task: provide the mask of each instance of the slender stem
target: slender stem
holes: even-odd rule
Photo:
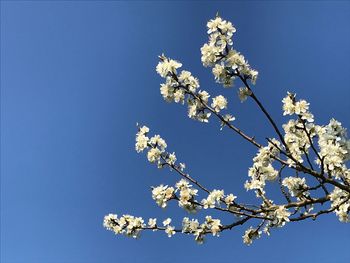
[[[266,116],[273,127],[279,138],[287,150],[288,150],[288,147],[286,143],[282,134],[278,128],[276,124],[270,115],[262,104],[253,92],[248,84],[246,79],[239,74],[238,75],[238,76],[244,84],[249,91],[251,92],[250,97],[254,100],[265,115]]]

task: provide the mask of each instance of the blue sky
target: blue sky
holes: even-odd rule
[[[273,136],[273,132],[252,102],[240,103],[234,90],[225,90],[215,83],[209,69],[204,68],[200,61],[200,48],[207,39],[205,24],[217,11],[237,27],[235,46],[260,73],[255,90],[280,125],[286,121],[281,112],[281,100],[289,90],[310,101],[312,111],[320,124],[326,124],[332,116],[349,128],[350,66],[350,2],[249,2],[199,2],[39,1],[1,1],[1,263],[112,262],[312,262],[349,262],[350,225],[340,223],[333,214],[320,217],[316,222],[308,221],[288,225],[259,240],[249,247],[243,245],[241,237],[245,227],[223,233],[220,238],[210,238],[203,246],[198,246],[191,237],[178,235],[169,240],[164,233],[145,233],[139,241],[115,235],[102,227],[103,216],[108,213],[129,213],[139,216],[165,218],[169,216],[177,220],[187,215],[173,203],[166,211],[156,206],[150,196],[150,187],[161,183],[172,184],[180,178],[167,170],[159,170],[147,163],[146,158],[134,151],[135,122],[143,123],[167,140],[169,149],[177,153],[178,159],[185,162],[191,175],[210,188],[221,188],[240,196],[241,200],[254,200],[254,194],[244,191],[243,184],[256,149],[227,130],[220,132],[218,123],[214,120],[207,125],[187,119],[185,107],[164,102],[159,92],[160,79],[156,74],[157,56],[162,53],[181,61],[185,67],[200,79],[201,87],[213,94],[222,94],[230,98],[228,107],[236,117],[238,126],[248,131],[262,141],[264,137]]]

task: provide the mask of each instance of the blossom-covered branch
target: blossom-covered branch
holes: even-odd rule
[[[207,23],[209,39],[201,49],[201,60],[204,66],[211,68],[215,80],[226,88],[236,86],[238,95],[241,102],[252,99],[266,118],[269,125],[273,127],[275,134],[271,136],[264,135],[267,143],[260,143],[234,124],[235,118],[228,110],[228,98],[222,95],[211,96],[208,91],[200,89],[199,80],[186,70],[180,70],[183,64],[162,54],[155,70],[164,80],[160,88],[160,93],[166,101],[187,105],[189,118],[206,123],[214,116],[220,123],[220,130],[228,128],[258,149],[248,173],[248,178],[244,186],[246,190],[253,191],[257,198],[256,204],[248,204],[237,200],[237,196],[220,189],[211,189],[205,186],[196,178],[189,174],[184,163],[178,162],[175,152],[167,152],[168,145],[160,135],[149,136],[150,130],[147,126],[138,126],[135,148],[138,153],[147,152],[147,160],[161,169],[167,167],[179,176],[180,180],[174,185],[161,184],[152,188],[151,196],[159,207],[164,208],[172,201],[177,202],[179,207],[192,214],[206,212],[205,220],[201,223],[195,218],[184,217],[179,228],[172,224],[172,219],[168,218],[157,225],[157,218],[150,218],[146,224],[143,218],[125,215],[108,214],[104,219],[104,226],[115,233],[137,238],[143,230],[163,231],[170,237],[176,233],[191,234],[198,243],[203,243],[207,234],[218,236],[222,232],[248,223],[252,223],[243,233],[243,242],[249,245],[263,233],[270,235],[271,229],[285,226],[288,222],[296,222],[310,218],[315,219],[319,216],[334,212],[341,222],[349,222],[350,202],[350,170],[346,167],[350,157],[350,141],[347,137],[347,133],[339,121],[333,119],[326,125],[315,124],[315,119],[306,100],[298,99],[295,94],[289,92],[282,100],[283,115],[292,117],[280,128],[252,88],[257,82],[258,72],[252,68],[243,55],[233,48],[233,36],[236,30],[232,23],[217,16]],[[280,198],[275,200],[270,199],[265,185],[275,181],[279,184]],[[231,222],[224,223],[208,214],[213,210],[233,216]],[[237,82],[243,85],[237,87]]]

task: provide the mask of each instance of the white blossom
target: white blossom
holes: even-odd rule
[[[199,84],[199,80],[196,78],[192,76],[191,72],[183,70],[180,75],[179,74],[178,80],[181,84],[185,86],[192,92],[196,92],[196,89],[198,89],[200,85]]]
[[[158,64],[156,68],[157,73],[162,77],[167,77],[169,73],[170,74],[177,74],[176,69],[182,66],[182,64],[174,60],[166,58],[163,54],[161,57],[160,55],[161,60]]]
[[[244,102],[247,98],[248,97],[253,93],[245,87],[240,87],[238,91],[239,98],[241,102]]]
[[[309,108],[309,103],[304,100],[300,100],[295,103],[295,114],[300,115],[301,115],[307,112]]]
[[[177,89],[174,93],[174,100],[176,103],[180,103],[184,104],[185,94],[185,93],[183,89]]]
[[[210,208],[214,208],[216,204],[220,204],[221,199],[224,197],[224,190],[218,190],[214,189],[214,190],[210,192],[207,198],[202,200],[203,208],[205,209]]]
[[[219,80],[224,79],[227,74],[226,73],[225,67],[224,64],[215,64],[215,65],[212,70],[214,76],[217,81],[219,82]]]
[[[136,137],[136,141],[135,148],[137,152],[142,152],[145,148],[146,150],[147,146],[149,138],[143,134],[140,134],[140,135]]]
[[[156,228],[157,223],[157,219],[155,218],[149,218],[148,225],[148,227],[152,228]]]
[[[181,179],[180,181],[176,183],[175,188],[176,186],[176,192],[179,192],[179,206],[184,208],[185,209],[189,212],[196,212],[199,207],[192,203],[193,200],[194,202],[194,197],[198,194],[198,190],[193,188],[191,184],[185,179]]]
[[[248,190],[258,189],[263,191],[263,189],[265,186],[265,180],[275,180],[278,175],[278,171],[273,168],[272,164],[273,160],[273,156],[277,157],[279,154],[279,148],[281,147],[280,142],[275,139],[272,139],[267,146],[260,149],[258,153],[253,159],[254,162],[252,167],[249,169],[248,173],[250,180],[245,183],[245,188]]]
[[[251,227],[250,228],[246,230],[244,235],[243,236],[243,242],[247,245],[251,245],[253,241],[253,240],[258,239],[261,235],[261,231],[257,230],[259,229],[255,229]]]
[[[230,194],[226,196],[224,200],[224,201],[228,208],[229,208],[232,203],[233,205],[234,200],[238,197],[233,195],[234,194]]]
[[[295,112],[295,107],[294,102],[295,98],[295,94],[290,93],[288,92],[286,97],[282,99],[283,105],[283,111],[284,109],[283,115],[293,115]]]
[[[274,226],[280,227],[285,225],[285,223],[290,221],[289,218],[289,216],[292,214],[283,206],[278,206],[278,208],[274,211],[273,216],[273,221],[269,223]]]
[[[118,219],[117,215],[110,214],[104,217],[104,227],[109,230],[113,231],[116,234],[124,234],[129,237],[138,238],[141,230],[146,226],[142,217],[136,217],[129,215],[124,215],[119,218]]]
[[[184,170],[186,167],[185,163],[179,163],[180,170],[183,171],[184,171]]]
[[[291,196],[296,197],[304,196],[308,196],[309,194],[307,190],[308,188],[307,184],[306,186],[305,178],[291,177],[287,177],[283,179],[282,184],[283,186],[287,187],[291,195]]]
[[[171,218],[168,218],[163,221],[163,226],[165,226],[165,227],[170,225],[170,224],[172,220]]]
[[[212,66],[213,66],[218,59],[217,57],[219,56],[220,52],[220,48],[217,47],[212,44],[204,44],[202,48],[201,49],[201,55],[202,53],[201,60],[202,62],[205,67]]]
[[[175,227],[168,225],[165,230],[165,233],[169,236],[167,237],[171,237],[176,233],[175,231]]]
[[[227,124],[227,123],[231,122],[235,120],[235,117],[230,114],[225,114],[223,117],[224,121],[221,121],[220,130],[222,130]]]
[[[201,49],[202,58],[201,56],[202,63],[206,67],[213,67],[212,71],[217,82],[222,84],[226,87],[230,87],[233,85],[233,81],[238,72],[247,79],[251,79],[252,83],[255,84],[257,79],[258,73],[256,70],[251,69],[248,63],[240,53],[232,49],[233,42],[232,39],[233,34],[236,30],[231,23],[218,16],[216,18],[209,21],[207,25],[208,29],[209,39],[208,43],[205,43]]]
[[[174,97],[175,89],[168,80],[166,83],[164,83],[160,84],[160,90],[161,94],[165,100],[169,102],[173,102],[174,101]]]
[[[231,36],[236,32],[236,30],[232,24],[231,22],[224,20],[220,17],[218,16],[214,19],[210,20],[207,24],[208,29],[207,33],[210,34],[218,31],[219,30],[223,33],[228,35]]]
[[[152,197],[160,207],[165,208],[167,205],[167,201],[168,201],[175,196],[174,195],[175,189],[172,187],[167,186],[169,185],[165,185],[165,186],[162,184],[157,187],[154,187],[152,190]]]
[[[331,119],[329,124],[325,126],[318,129],[318,134],[319,138],[318,142],[320,149],[320,156],[324,159],[323,162],[325,166],[328,169],[333,172],[335,176],[337,176],[345,172],[346,168],[343,164],[350,159],[350,141],[347,137],[347,133],[346,129],[342,127],[340,122],[336,121],[335,119]],[[322,164],[320,160],[317,160],[318,164]]]
[[[304,120],[308,122],[312,122],[314,121],[314,117],[312,113],[310,112],[309,111],[309,104],[306,100],[302,100],[296,101],[296,94],[295,94],[288,92],[286,97],[282,99],[283,105],[283,115],[291,115],[295,114],[299,116],[302,120]]]
[[[191,219],[191,221],[188,217],[184,217],[182,223],[182,232],[185,233],[187,232],[192,233],[196,231],[199,227],[199,223],[197,219]]]
[[[167,161],[170,165],[174,165],[177,159],[175,153],[174,152],[168,155],[170,156],[167,157]]]
[[[334,212],[335,212],[341,222],[350,222],[349,214],[350,212],[350,194],[347,192],[337,187],[335,187],[333,191],[330,195],[331,205],[332,208],[335,208]]]
[[[223,109],[227,108],[227,100],[224,96],[220,95],[213,98],[213,101],[211,105],[214,109],[217,113],[218,112]]]
[[[148,151],[147,156],[149,162],[153,163],[159,160],[161,155],[161,151],[157,148],[152,148]]]
[[[160,135],[156,135],[150,138],[150,143],[156,147],[159,147],[162,152],[164,151],[167,146],[167,145],[164,139],[161,138]]]
[[[303,163],[304,161],[302,157],[306,152],[307,154],[310,147],[310,141],[306,133],[303,129],[304,128],[301,120],[290,120],[285,125],[284,123],[283,128],[285,132],[284,139],[288,147],[288,149],[291,154],[298,162]],[[314,124],[310,123],[306,123],[306,129],[312,139],[316,135],[315,128]],[[288,159],[289,164],[295,164],[294,160]]]
[[[206,219],[205,223],[207,228],[212,232],[213,236],[218,236],[222,226],[221,221],[218,219],[214,219],[210,216],[206,216],[205,219]]]
[[[205,109],[203,104],[200,100],[192,98],[191,98],[187,100],[188,106],[188,116],[193,119],[195,119],[202,122],[208,122],[208,120],[211,114],[210,112],[205,112]],[[208,103],[207,102],[209,95],[206,91],[201,91],[198,93],[198,97],[201,98],[204,103]]]
[[[149,128],[145,126],[141,126],[143,127],[140,127],[138,133],[136,135],[136,141],[135,148],[137,152],[142,152],[145,148],[146,150],[147,146],[149,139],[146,135],[149,131]]]
[[[104,217],[103,226],[108,230],[113,230],[114,222],[118,220],[118,219],[117,215],[113,214],[109,214]]]

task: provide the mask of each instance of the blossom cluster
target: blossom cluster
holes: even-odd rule
[[[201,48],[202,56],[201,60],[204,66],[213,66],[219,59],[223,54],[228,47],[233,45],[232,39],[231,39],[236,30],[232,23],[222,19],[222,18],[218,16],[214,19],[208,21],[207,25],[209,37],[209,43],[203,44],[205,45]]]
[[[295,120],[291,119],[285,124],[283,126],[284,132],[285,130],[284,140],[288,148],[288,150],[293,159],[289,158],[287,160],[290,165],[295,165],[295,160],[300,163],[303,163],[303,156],[309,152],[310,144],[310,140],[308,136],[304,130],[304,125],[300,119]],[[308,133],[311,139],[316,135],[316,126],[312,123],[306,123],[305,126]]]
[[[116,234],[124,234],[129,237],[138,238],[141,230],[146,226],[142,217],[136,217],[129,215],[124,215],[118,218],[118,216],[114,214],[109,214],[104,217],[103,225],[107,230],[111,230],[112,231]]]
[[[165,83],[161,84],[160,91],[164,99],[168,102],[173,102],[180,103],[184,104],[186,100],[188,107],[188,117],[204,122],[208,122],[210,116],[210,112],[206,112],[203,103],[207,103],[210,96],[206,91],[198,91],[199,85],[198,79],[192,76],[191,72],[183,70],[178,74],[176,69],[181,68],[182,64],[174,60],[161,55],[160,60],[156,68],[157,73],[162,77],[165,78]]]
[[[156,201],[157,205],[163,208],[164,208],[167,206],[167,202],[173,198],[174,198],[174,195],[175,191],[173,187],[168,187],[168,185],[162,185],[162,184],[157,187],[154,187],[152,190],[152,198]]]
[[[265,182],[267,180],[275,180],[278,175],[278,171],[272,166],[272,162],[274,161],[274,157],[278,156],[280,151],[281,145],[279,141],[275,139],[271,139],[267,147],[260,148],[258,153],[253,159],[253,166],[249,169],[248,174],[251,180],[246,181],[245,186],[246,190],[258,189],[264,192]]]
[[[331,205],[332,208],[335,208],[334,212],[335,212],[341,222],[350,222],[349,214],[350,212],[350,196],[349,192],[342,190],[337,187],[336,187],[330,195]]]
[[[226,108],[227,108],[227,100],[224,96],[220,95],[218,96],[214,98],[213,97],[213,101],[211,105],[216,112],[220,112],[220,110],[222,110]]]
[[[219,207],[221,206],[221,203],[225,203],[228,209],[229,209],[233,206],[234,202],[237,197],[232,194],[225,195],[224,192],[224,190],[219,190],[215,189],[209,193],[207,197],[208,198],[202,199],[201,204],[202,204],[204,209]]]
[[[259,224],[259,229],[264,226],[263,231],[265,234],[270,235],[270,232],[271,228],[277,228],[282,227],[291,220],[289,218],[292,214],[285,205],[275,205],[273,201],[274,200],[271,200],[265,199],[261,206],[262,210],[263,210],[260,215],[261,215],[266,219]]]
[[[152,198],[156,201],[157,205],[163,208],[167,207],[167,201],[174,199],[178,200],[179,206],[191,213],[197,212],[201,207],[195,199],[196,195],[197,197],[198,190],[194,188],[186,179],[182,179],[175,184],[175,188],[167,186],[162,184],[156,187],[152,187]]]
[[[145,126],[141,126],[143,127],[139,127],[139,130],[136,135],[136,139],[135,148],[138,153],[141,152],[146,149],[149,149],[147,155],[148,160],[152,163],[159,162],[167,146],[166,142],[158,135],[156,135],[150,138],[147,135],[149,131],[149,128]],[[172,159],[176,158],[173,155]]]
[[[213,208],[217,205],[220,205],[220,203],[222,199],[224,196],[224,190],[218,190],[214,189],[214,190],[210,192],[207,198],[202,200],[203,207],[204,209]]]
[[[304,100],[296,101],[296,94],[288,93],[286,97],[282,100],[283,104],[284,115],[298,115],[298,120],[290,120],[285,124],[283,126],[285,133],[284,139],[288,147],[289,152],[297,162],[302,163],[303,161],[303,155],[308,154],[312,141],[315,136],[318,136],[318,145],[320,149],[316,163],[329,171],[337,178],[342,178],[349,181],[349,170],[344,163],[350,159],[350,141],[347,137],[346,129],[342,127],[340,122],[336,121],[335,119],[331,119],[328,125],[324,126],[320,126],[313,123],[314,119],[313,115],[309,110],[309,103]],[[288,162],[293,165],[294,161],[289,159]]]
[[[216,81],[223,84],[225,88],[233,86],[234,77],[240,75],[247,79],[251,79],[252,83],[255,84],[258,75],[257,71],[252,69],[242,54],[232,48],[233,44],[232,38],[236,30],[232,23],[222,19],[221,17],[217,16],[216,18],[211,20],[207,23],[209,38],[208,43],[205,43],[201,49],[202,58],[201,56],[202,63],[206,67],[213,67],[212,71]]]
[[[240,87],[238,91],[238,95],[241,102],[247,101],[246,100],[250,95],[252,95],[252,91],[250,90],[246,87]]]
[[[265,224],[264,225],[264,221],[260,224],[258,228],[255,228],[251,227],[245,231],[245,233],[243,236],[243,242],[248,245],[252,244],[252,242],[256,239],[260,238],[262,233],[260,230],[261,227],[264,226],[263,230],[265,234],[270,235],[270,229],[273,228],[282,227],[291,220],[289,218],[291,214],[285,206],[272,206],[270,210],[269,208],[265,214],[267,218],[269,218],[269,220],[267,220]]]
[[[243,242],[247,245],[251,245],[253,241],[254,240],[260,238],[261,234],[261,230],[260,232],[259,229],[256,229],[252,227],[248,228],[250,229],[247,229],[242,237],[243,237]]]
[[[109,214],[104,217],[103,226],[108,230],[112,231],[116,234],[123,234],[129,237],[135,238],[139,237],[142,230],[149,229],[155,231],[160,230],[164,230],[168,237],[172,237],[177,231],[181,231],[175,229],[175,226],[171,225],[172,219],[167,217],[162,223],[162,227],[157,226],[157,218],[149,218],[147,225],[144,223],[144,219],[141,217],[136,217],[129,215],[123,215],[119,217],[115,214]],[[215,219],[210,216],[206,216],[204,222],[200,225],[197,219],[189,219],[188,217],[184,217],[182,223],[182,233],[191,234],[195,235],[195,240],[199,243],[203,243],[206,234],[210,233],[214,236],[218,236],[223,227],[220,219]]]
[[[161,94],[166,101],[184,104],[187,103],[188,109],[188,116],[193,119],[203,122],[208,122],[211,113],[208,105],[210,96],[208,92],[204,90],[198,90],[200,86],[198,79],[193,76],[190,71],[182,70],[178,75],[177,69],[181,67],[182,64],[161,54],[160,61],[155,69],[161,77],[165,78],[165,83],[162,83],[160,89]],[[213,111],[218,112],[227,108],[227,100],[224,96],[220,95],[213,98],[211,104]]]
[[[287,160],[290,166],[295,165],[295,161],[299,163],[303,163],[303,156],[309,153],[309,149],[311,145],[311,141],[317,134],[318,129],[319,131],[319,126],[314,124],[314,118],[313,114],[309,110],[309,104],[307,101],[303,100],[296,101],[296,94],[290,93],[288,92],[286,97],[282,99],[283,105],[283,115],[296,115],[299,117],[296,120],[292,119],[282,126],[285,132],[284,139],[287,146],[289,154],[293,157]]]
[[[157,163],[159,168],[161,168],[165,165],[174,166],[177,160],[175,153],[170,153],[166,152],[167,145],[164,139],[159,136],[161,135],[155,135],[151,138],[147,137],[149,132],[149,128],[145,126],[141,126],[143,127],[139,127],[138,131],[136,134],[136,139],[135,148],[138,153],[142,152],[146,149],[148,149],[147,156],[148,161],[152,163]],[[180,163],[178,166],[179,169],[183,170],[185,166],[184,164]]]
[[[272,212],[268,213],[268,217],[269,216],[273,219],[269,221],[268,220],[267,226],[266,226],[264,231],[267,232],[267,228],[268,229],[271,227],[281,227],[285,225],[285,223],[290,221],[288,217],[292,214],[284,207],[286,206],[279,206]]]
[[[201,224],[200,225],[197,219],[191,219],[191,220],[187,217],[183,218],[182,227],[182,232],[185,233],[189,233],[194,235],[197,242],[201,244],[204,242],[205,235],[211,232],[213,236],[219,236],[222,226],[221,221],[218,219],[214,219],[210,216],[206,216],[205,218],[205,222]]]
[[[290,176],[283,179],[282,184],[283,186],[287,187],[288,190],[291,195],[291,196],[296,197],[302,199],[309,196],[308,188],[305,178],[295,177]]]
[[[329,124],[319,129],[318,135],[319,137],[318,144],[320,148],[320,155],[323,160],[323,164],[334,176],[338,178],[342,178],[350,183],[350,172],[344,163],[350,159],[350,141],[347,137],[346,129],[342,127],[341,123],[335,120],[336,119],[331,119]],[[321,164],[320,159],[317,163]]]
[[[170,224],[172,220],[171,218],[168,218],[163,221],[163,226],[166,227],[165,229],[165,233],[169,236],[167,237],[171,237],[176,233],[175,228],[175,227],[170,225]]]
[[[179,203],[178,201],[179,206],[192,213],[196,212],[200,207],[194,203],[194,197],[198,194],[198,190],[193,188],[191,184],[185,179],[181,179],[180,181],[176,183],[176,192],[178,192],[178,197]]]
[[[309,122],[313,122],[314,118],[313,114],[309,111],[309,104],[306,100],[302,100],[296,101],[296,94],[295,94],[288,92],[287,96],[282,100],[283,104],[283,111],[284,109],[283,115],[295,115],[293,114],[300,116],[302,120],[305,120]]]

